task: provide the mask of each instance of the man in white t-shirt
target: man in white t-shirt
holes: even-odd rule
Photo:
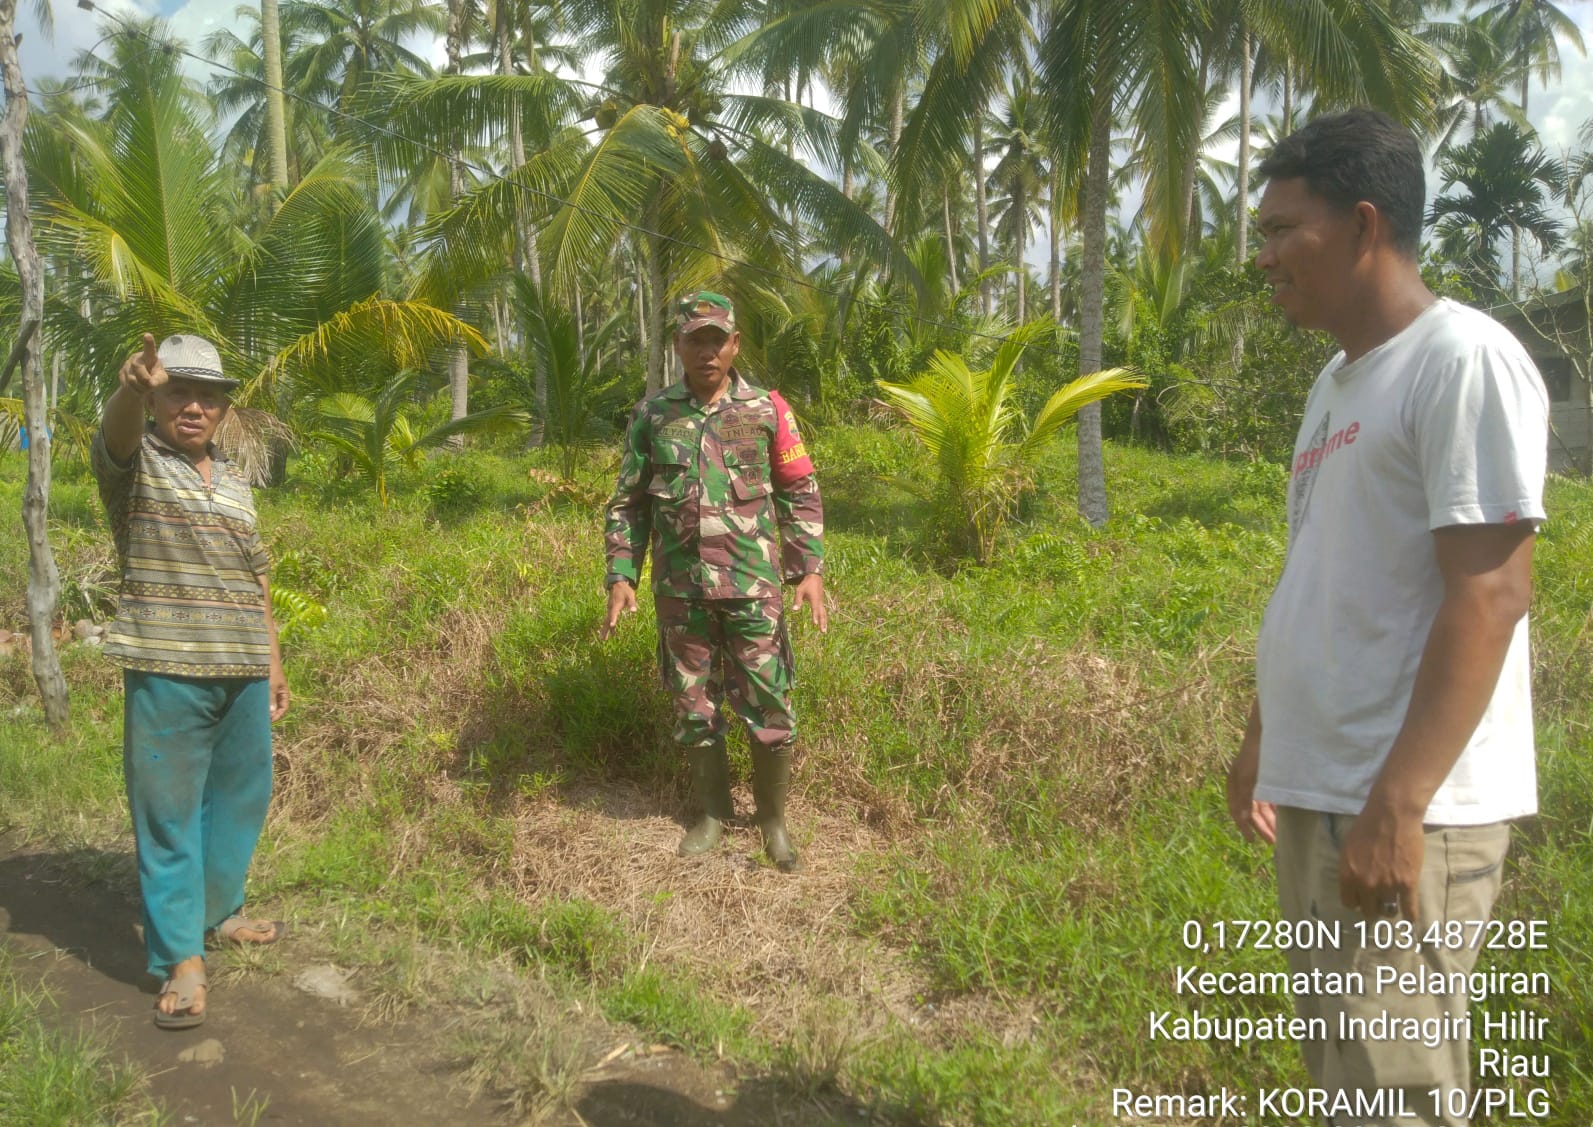
[[[1257,697],[1227,783],[1229,810],[1244,837],[1274,842],[1282,920],[1312,922],[1314,935],[1342,936],[1288,953],[1292,971],[1343,975],[1343,992],[1295,994],[1298,1016],[1317,1020],[1303,1045],[1312,1083],[1351,1110],[1327,1116],[1332,1124],[1465,1124],[1470,1080],[1466,992],[1452,988],[1476,963],[1475,929],[1449,921],[1488,920],[1500,886],[1511,820],[1537,811],[1527,628],[1533,531],[1542,522],[1548,400],[1532,361],[1511,334],[1482,313],[1433,296],[1421,280],[1417,259],[1425,190],[1421,150],[1411,133],[1374,110],[1355,110],[1317,119],[1280,143],[1259,168],[1268,185],[1260,203],[1258,266],[1273,287],[1273,301],[1296,326],[1328,331],[1342,347],[1312,388],[1296,445],[1288,491],[1289,551],[1257,645]]]

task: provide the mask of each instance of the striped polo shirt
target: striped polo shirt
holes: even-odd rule
[[[187,456],[164,443],[150,428],[127,465],[118,465],[105,447],[103,433],[95,434],[91,460],[122,567],[117,617],[106,635],[104,651],[125,668],[165,675],[195,677],[267,677],[270,650],[260,577],[267,574],[269,559],[257,532],[254,504],[248,481],[213,448],[210,485]]]

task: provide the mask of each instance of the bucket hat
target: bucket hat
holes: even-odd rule
[[[238,386],[240,381],[224,376],[219,352],[213,343],[199,336],[179,334],[168,337],[158,345],[157,355],[168,375],[218,386],[230,391]]]

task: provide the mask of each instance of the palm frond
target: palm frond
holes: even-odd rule
[[[335,313],[311,330],[276,352],[256,379],[245,384],[242,395],[252,395],[278,376],[322,363],[341,350],[357,349],[388,357],[395,366],[409,368],[423,365],[429,354],[456,340],[476,354],[486,353],[489,345],[475,328],[450,313],[420,302],[394,301],[375,297]]]
[[[1041,409],[1023,443],[1025,457],[1045,444],[1082,408],[1117,393],[1145,388],[1147,384],[1125,368],[1113,368],[1098,371],[1074,380],[1056,391]]]
[[[683,123],[670,111],[649,105],[635,105],[626,110],[585,156],[561,194],[565,202],[541,233],[542,249],[551,278],[560,293],[574,285],[582,264],[603,258],[616,241],[624,225],[642,215],[662,179],[687,172],[690,161],[685,149]]]

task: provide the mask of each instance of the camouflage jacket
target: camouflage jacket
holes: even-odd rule
[[[607,507],[605,542],[610,583],[624,577],[635,584],[651,537],[654,595],[690,598],[768,598],[779,594],[782,576],[789,583],[822,570],[822,505],[816,477],[810,472],[785,485],[777,484],[772,459],[783,401],[732,371],[732,384],[718,401],[704,408],[681,381],[638,403],[629,423],[615,492]]]

